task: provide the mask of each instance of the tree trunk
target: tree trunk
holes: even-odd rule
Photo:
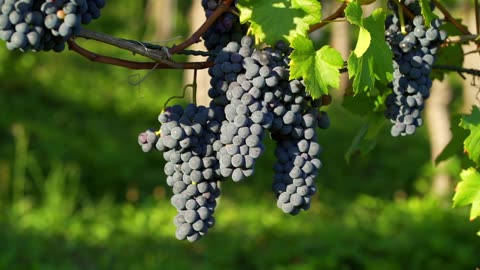
[[[147,29],[151,27],[154,31],[153,36],[156,42],[164,41],[172,38],[172,34],[175,30],[175,16],[177,8],[177,2],[174,0],[148,0],[145,10],[146,17],[147,23]]]
[[[478,95],[480,86],[478,79],[467,76],[467,78],[463,83],[463,106],[462,111],[465,113],[469,113],[473,105],[479,106],[480,105],[479,101],[480,95]],[[466,24],[471,31],[474,32],[476,31],[475,15],[473,11],[473,7],[470,1],[464,1],[463,11],[464,10],[462,18],[464,18],[462,23]],[[477,54],[471,54],[466,56],[464,62],[465,68],[480,69],[480,64],[478,60],[480,56],[477,52]],[[476,46],[473,42],[463,46],[464,52],[468,52],[472,51],[477,50]]]
[[[341,53],[342,57],[346,62],[351,52],[350,35],[351,33],[350,28],[350,24],[347,22],[339,22],[337,23],[332,23],[332,34],[330,42],[330,45]],[[340,103],[342,99],[343,101],[343,97],[347,88],[351,87],[351,81],[349,80],[349,76],[347,72],[341,74],[340,81],[340,86],[336,92],[335,90],[335,97]]]
[[[452,98],[452,90],[449,83],[448,76],[446,76],[443,82],[437,80],[433,82],[430,96],[426,103],[425,115],[428,128],[431,147],[431,157],[433,163],[434,161],[446,146],[452,137],[450,129],[450,114],[448,106]],[[444,169],[447,163],[443,162],[437,166],[436,174],[432,180],[431,193],[439,197],[445,197],[451,190],[451,179]]]

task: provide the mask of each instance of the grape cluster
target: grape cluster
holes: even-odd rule
[[[195,241],[201,238],[214,223],[213,215],[216,205],[216,200],[220,194],[219,182],[231,177],[235,181],[240,181],[253,174],[256,161],[264,151],[265,147],[263,142],[269,132],[272,139],[276,141],[276,151],[277,161],[274,166],[274,175],[272,188],[277,198],[277,205],[286,213],[294,215],[310,207],[311,198],[316,192],[315,179],[322,164],[319,158],[321,148],[317,141],[317,128],[328,128],[330,122],[326,112],[320,111],[321,107],[330,103],[331,99],[327,95],[315,100],[308,94],[302,80],[289,80],[289,68],[291,48],[284,42],[278,42],[273,48],[255,49],[253,37],[245,36],[239,42],[231,41],[214,57],[214,66],[209,69],[211,87],[208,92],[211,99],[209,107],[198,106],[190,104],[183,108],[179,104],[168,108],[158,117],[161,127],[159,132],[146,131],[140,134],[138,141],[144,151],[150,151],[154,143],[157,150],[162,151],[166,162],[164,171],[167,176],[167,184],[173,188],[172,203],[179,211],[173,222],[177,226],[176,237],[181,240]]]
[[[223,48],[231,41],[239,41],[246,31],[245,26],[242,26],[239,22],[239,18],[235,15],[228,12],[221,15],[217,20],[202,36],[204,43],[206,47],[209,51],[219,51]],[[214,11],[222,4],[223,0],[202,0],[202,6],[205,11],[205,15],[207,18],[211,16]],[[236,4],[237,0],[233,3]],[[233,4],[233,8],[235,7]]]
[[[274,166],[275,173],[274,177],[273,190],[277,197],[277,206],[285,212],[294,215],[299,213],[301,209],[308,210],[310,206],[311,197],[316,193],[316,187],[314,181],[318,170],[321,166],[321,163],[317,156],[320,150],[318,143],[314,141],[309,141],[305,139],[285,139],[283,140],[277,140],[275,155],[277,160]]]
[[[255,162],[265,149],[263,141],[268,130],[277,144],[278,154],[283,153],[274,167],[275,173],[273,189],[279,199],[278,206],[288,213],[297,214],[301,208],[308,209],[310,196],[316,191],[313,181],[321,165],[319,158],[320,146],[316,141],[317,127],[327,128],[329,124],[328,114],[319,111],[320,106],[329,104],[321,99],[313,100],[307,93],[303,82],[298,80],[289,80],[289,55],[292,51],[286,43],[280,41],[272,48],[258,50],[253,48],[253,38],[245,35],[240,42],[230,42],[215,59],[215,64],[210,70],[212,88],[208,91],[212,101],[211,106],[218,106],[224,109],[225,119],[222,123],[217,157],[220,161],[221,173],[223,177],[231,177],[235,181],[240,181],[254,173]],[[295,158],[295,154],[302,156],[303,162]],[[298,194],[302,199],[296,200]],[[290,201],[291,196],[295,202]]]
[[[404,3],[411,13],[416,16],[412,19],[405,17],[404,33],[402,33],[397,5],[393,1],[389,1],[389,7],[394,10],[394,14],[389,16],[386,21],[386,25],[385,38],[394,55],[394,79],[392,83],[393,92],[387,98],[385,116],[394,124],[391,129],[391,135],[395,137],[414,134],[417,128],[423,124],[423,120],[421,114],[425,105],[425,100],[429,97],[432,84],[430,77],[436,54],[441,43],[446,39],[447,35],[444,30],[440,30],[441,22],[437,19],[432,20],[430,27],[426,28],[419,4],[416,0],[409,0]]]
[[[22,51],[48,51],[52,50],[58,52],[63,51],[65,47],[65,42],[69,37],[78,33],[81,29],[81,24],[88,24],[92,19],[96,19],[100,17],[100,9],[105,6],[105,0],[9,0],[0,0],[0,39],[6,41],[6,47],[10,50],[20,49]]]
[[[213,215],[216,205],[216,200],[220,194],[219,182],[229,178],[236,182],[253,175],[256,161],[265,151],[264,139],[269,135],[276,143],[276,151],[277,161],[274,166],[274,173],[272,189],[277,199],[277,206],[286,213],[294,215],[310,207],[311,197],[316,193],[315,178],[322,165],[319,156],[321,148],[317,140],[317,128],[327,128],[330,123],[327,112],[320,111],[322,106],[330,104],[331,99],[326,96],[315,100],[307,93],[303,80],[290,80],[289,59],[292,50],[286,42],[278,42],[272,47],[256,49],[253,37],[245,35],[245,29],[239,25],[237,18],[228,13],[220,17],[203,36],[208,49],[215,52],[210,58],[215,64],[209,69],[210,81],[210,88],[208,92],[211,101],[208,107],[198,106],[190,104],[183,108],[177,105],[168,108],[158,117],[162,127],[158,133],[147,131],[140,134],[138,141],[144,151],[150,151],[154,143],[157,150],[162,151],[166,162],[164,171],[167,176],[167,184],[173,188],[171,203],[177,208],[178,213],[174,220],[177,239],[195,241],[201,238],[214,223]],[[207,17],[217,9],[222,1],[216,0],[201,0]]]
[[[208,229],[213,226],[215,222],[213,215],[216,205],[216,200],[220,195],[220,189],[218,183],[221,179],[219,175],[219,167],[212,144],[216,141],[223,115],[210,108],[190,104],[183,108],[178,105],[166,108],[159,118],[161,124],[160,135],[156,143],[156,148],[163,153],[163,157],[167,161],[164,167],[164,171],[167,176],[167,184],[172,187],[174,194],[171,198],[171,202],[179,212],[173,221],[177,227],[176,236],[179,240],[187,240],[193,242],[197,240],[207,233]]]
[[[219,146],[217,157],[220,161],[220,165],[222,176],[227,177],[231,176],[234,181],[239,181],[253,174],[255,161],[264,151],[265,128],[271,126],[272,117],[267,108],[262,105],[263,91],[266,82],[262,85],[252,78],[258,74],[249,73],[247,69],[255,60],[251,56],[253,51],[251,47],[253,42],[252,38],[247,36],[242,39],[240,44],[236,42],[230,42],[216,58],[214,67],[210,69],[212,87],[208,93],[213,100],[211,106],[219,106],[223,108],[225,115],[225,119],[222,123],[218,146]]]
[[[277,160],[274,166],[274,177],[273,190],[277,197],[277,206],[287,213],[294,215],[299,213],[301,209],[307,210],[310,206],[311,197],[316,193],[316,187],[314,181],[322,164],[319,158],[321,147],[317,140],[317,127],[324,129],[328,128],[330,122],[327,113],[317,110],[324,105],[328,105],[329,101],[321,99],[313,101],[299,111],[291,110],[291,105],[300,105],[295,103],[287,104],[287,111],[282,118],[281,128],[276,131],[272,131],[272,138],[277,142],[275,152]],[[286,117],[287,113],[293,114],[293,121]],[[291,127],[285,129],[286,125]],[[303,88],[302,94],[305,93]]]
[[[272,138],[276,141],[275,153],[277,160],[274,166],[274,173],[273,190],[277,197],[277,206],[285,212],[294,215],[298,214],[301,209],[307,210],[310,206],[311,196],[315,195],[316,189],[314,181],[321,166],[319,156],[321,148],[317,141],[317,128],[328,128],[330,122],[327,113],[319,110],[323,105],[327,105],[331,102],[327,97],[313,100],[307,93],[303,82],[297,80],[287,81],[289,71],[285,67],[277,66],[276,70],[281,74],[286,74],[285,78],[281,79],[279,86],[268,92],[264,101],[273,114],[272,126],[269,130]],[[283,60],[288,63],[288,58]]]

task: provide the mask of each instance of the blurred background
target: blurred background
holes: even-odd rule
[[[158,153],[143,154],[137,143],[137,135],[145,129],[158,126],[157,117],[167,99],[179,93],[193,78],[182,71],[135,71],[93,63],[72,52],[65,51],[61,54],[8,52],[2,44],[0,55],[0,269],[198,269],[423,269],[474,269],[480,266],[480,238],[476,235],[480,223],[468,221],[468,209],[451,209],[451,200],[460,168],[460,159],[452,158],[434,168],[432,161],[449,139],[449,112],[468,112],[478,90],[470,78],[464,81],[457,75],[450,76],[446,83],[434,86],[427,116],[427,125],[408,138],[391,138],[387,129],[382,132],[375,149],[367,155],[354,154],[348,165],[344,156],[362,125],[362,118],[341,108],[342,94],[337,94],[328,110],[333,125],[320,133],[319,139],[324,148],[322,158],[324,165],[317,180],[319,190],[313,199],[311,209],[294,217],[285,214],[277,207],[271,188],[274,145],[267,141],[267,150],[257,164],[256,174],[243,183],[224,182],[222,196],[215,215],[217,223],[202,240],[194,244],[175,240],[173,218],[176,212],[169,200],[171,192],[165,181],[162,155]],[[86,28],[120,37],[169,45],[181,42],[204,17],[198,1],[146,0],[140,1],[110,1],[103,11],[103,17]],[[335,23],[311,35],[321,44],[330,43],[347,57],[355,36],[345,23]],[[98,53],[141,60],[128,53],[90,41],[79,40],[80,44]],[[448,7],[466,22],[473,16],[469,0]],[[326,16],[339,5],[334,1],[324,1],[323,11]],[[478,60],[466,66],[478,69]],[[346,79],[338,93],[349,87]],[[206,91],[205,83],[200,82],[200,90]],[[374,7],[365,7],[367,14]]]

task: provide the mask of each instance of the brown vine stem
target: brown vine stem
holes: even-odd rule
[[[480,38],[480,36],[476,35],[464,35],[462,36],[454,36],[448,37],[447,42],[448,43],[463,43],[473,41],[475,41]]]
[[[466,56],[472,54],[480,53],[480,50],[478,49],[470,51],[469,51],[465,53],[464,52],[464,56]]]
[[[75,36],[97,41],[116,47],[144,56],[162,64],[166,65],[170,64],[169,57],[167,50],[151,50],[147,48],[140,42],[137,43],[123,39],[114,37],[109,35],[85,29],[82,29],[78,35]]]
[[[466,68],[453,66],[443,65],[435,65],[431,68],[438,70],[443,70],[454,71],[460,73],[464,73],[469,74],[475,76],[480,76],[480,70]]]
[[[480,70],[473,69],[460,67],[456,66],[442,65],[435,65],[431,68],[433,68],[433,70],[442,70],[455,72],[459,73],[462,77],[464,77],[463,74],[467,74],[475,76],[480,77]],[[340,69],[339,70],[340,73],[344,73],[348,72],[348,67],[344,67]]]
[[[403,2],[399,4],[401,5],[399,6],[403,9],[402,10],[404,13],[405,14],[411,19],[413,19],[415,17],[411,11],[405,6]]]
[[[464,34],[467,35],[471,35],[471,32],[457,21],[443,5],[436,0],[432,0],[432,3],[442,12],[445,17],[445,19],[449,21],[451,23],[460,31]]]
[[[310,26],[309,33],[313,32],[323,27],[336,19],[344,16],[344,11],[347,6],[347,4],[348,3],[344,2],[343,3],[336,11],[320,22],[316,24]]]
[[[202,34],[206,32],[210,27],[217,19],[220,16],[224,13],[230,11],[230,8],[234,0],[224,0],[223,2],[202,25],[190,38],[180,44],[173,47],[168,51],[171,56],[187,48],[191,45],[200,41]]]
[[[126,60],[97,54],[86,49],[80,46],[72,39],[67,41],[69,50],[73,51],[86,58],[94,62],[106,64],[123,67],[135,70],[139,70],[164,69],[203,69],[211,67],[214,64],[210,62],[189,62],[185,63],[179,62],[170,62],[166,64],[158,62],[139,62]]]

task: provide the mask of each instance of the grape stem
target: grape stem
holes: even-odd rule
[[[449,21],[453,25],[460,31],[464,34],[467,35],[471,35],[470,31],[461,24],[456,20],[455,19],[443,5],[436,0],[432,0],[432,2],[442,13],[447,21]]]
[[[191,45],[200,41],[202,34],[206,32],[219,16],[226,12],[230,12],[231,6],[233,4],[233,0],[224,0],[223,2],[215,11],[190,38],[180,44],[170,48],[159,46],[152,46],[151,44],[135,41],[117,38],[101,33],[84,29],[75,36],[98,41],[123,49],[127,50],[146,57],[166,66],[171,65],[176,66],[176,63],[170,61],[171,56],[178,53],[182,53],[187,48]]]
[[[180,44],[170,48],[150,44],[141,42],[118,38],[101,33],[84,29],[75,36],[97,41],[141,55],[156,61],[154,62],[139,62],[131,61],[100,55],[87,50],[76,43],[73,38],[68,41],[69,49],[85,57],[91,61],[134,69],[205,69],[214,65],[210,61],[200,62],[184,63],[172,61],[171,56],[175,54],[192,53],[184,50],[191,45],[200,41],[202,34],[206,32],[211,25],[225,12],[231,12],[231,6],[234,0],[225,0],[190,38]]]
[[[474,49],[476,50],[467,51],[469,52],[464,53],[464,56],[466,56],[470,54],[473,54],[480,53],[480,50],[478,49]]]
[[[167,69],[205,69],[213,66],[213,63],[208,61],[204,62],[175,62],[170,60],[165,63],[165,60],[161,62],[142,62],[132,61],[111,57],[98,54],[90,51],[84,48],[77,44],[73,38],[67,41],[68,46],[69,50],[73,51],[86,58],[94,62],[123,67],[135,70]]]
[[[141,55],[151,59],[162,64],[168,64],[171,57],[165,47],[160,47],[163,49],[152,50],[146,47],[143,43],[139,42],[134,42],[119,38],[114,37],[109,35],[85,29],[83,29],[75,36],[97,41],[116,47],[133,52],[133,53]]]
[[[87,31],[83,33],[82,32],[82,36],[78,36],[86,39],[90,39],[98,41],[117,47],[125,49],[134,53],[143,54],[145,50],[156,51],[163,51],[166,55],[166,50],[169,50],[165,46],[161,46],[147,42],[127,39],[117,39],[113,37],[109,36],[105,34],[92,31]],[[216,56],[216,53],[212,52],[201,51],[189,50],[179,51],[177,54],[192,55],[209,57],[210,56]],[[159,56],[160,60],[164,57]],[[158,57],[154,57],[152,59],[154,60]],[[119,43],[121,43],[121,47],[120,47]],[[143,48],[139,48],[140,45]],[[149,56],[143,55],[147,57]]]
[[[193,76],[193,81],[191,86],[192,88],[192,96],[193,102],[196,106],[197,104],[197,75],[197,71],[195,68]]]
[[[474,41],[474,42],[480,38],[480,36],[476,35],[475,35],[469,34],[471,35],[454,36],[448,37],[446,43],[464,43],[472,41]]]
[[[180,44],[173,47],[169,49],[169,55],[173,55],[187,48],[193,44],[199,42],[203,33],[205,33],[223,13],[229,12],[232,4],[233,4],[233,0],[224,0],[223,2],[200,27],[190,38]]]
[[[435,65],[434,64],[433,69],[440,70],[456,71],[457,72],[460,74],[466,73],[467,74],[475,76],[480,76],[480,70],[466,68],[454,66],[444,65]]]
[[[163,106],[163,108],[162,113],[164,109],[167,108],[168,104],[173,100],[177,99],[181,99],[185,98],[187,89],[190,88],[194,89],[193,85],[191,84],[187,84],[189,85],[185,85],[182,91],[182,94],[177,96],[172,96],[168,98],[165,102]],[[196,73],[196,70],[195,71]]]
[[[402,12],[411,19],[412,19],[416,16],[403,4],[405,3],[399,2],[399,7],[401,7],[401,12]]]
[[[343,2],[342,4],[336,11],[320,22],[316,24],[310,26],[309,33],[313,32],[323,27],[329,23],[340,17],[344,17],[344,10],[345,10],[347,6],[347,2]]]
[[[474,69],[465,68],[456,66],[442,65],[434,65],[432,68],[435,70],[439,70],[454,71],[458,72],[463,78],[465,78],[463,75],[464,73],[467,74],[480,77],[480,70]],[[348,67],[345,67],[345,66],[340,69],[339,70],[340,73],[344,73],[348,72]]]
[[[405,23],[404,12],[403,5],[401,1],[402,0],[398,0],[398,5],[399,17],[400,23],[401,31],[405,36],[407,33],[405,27]]]

